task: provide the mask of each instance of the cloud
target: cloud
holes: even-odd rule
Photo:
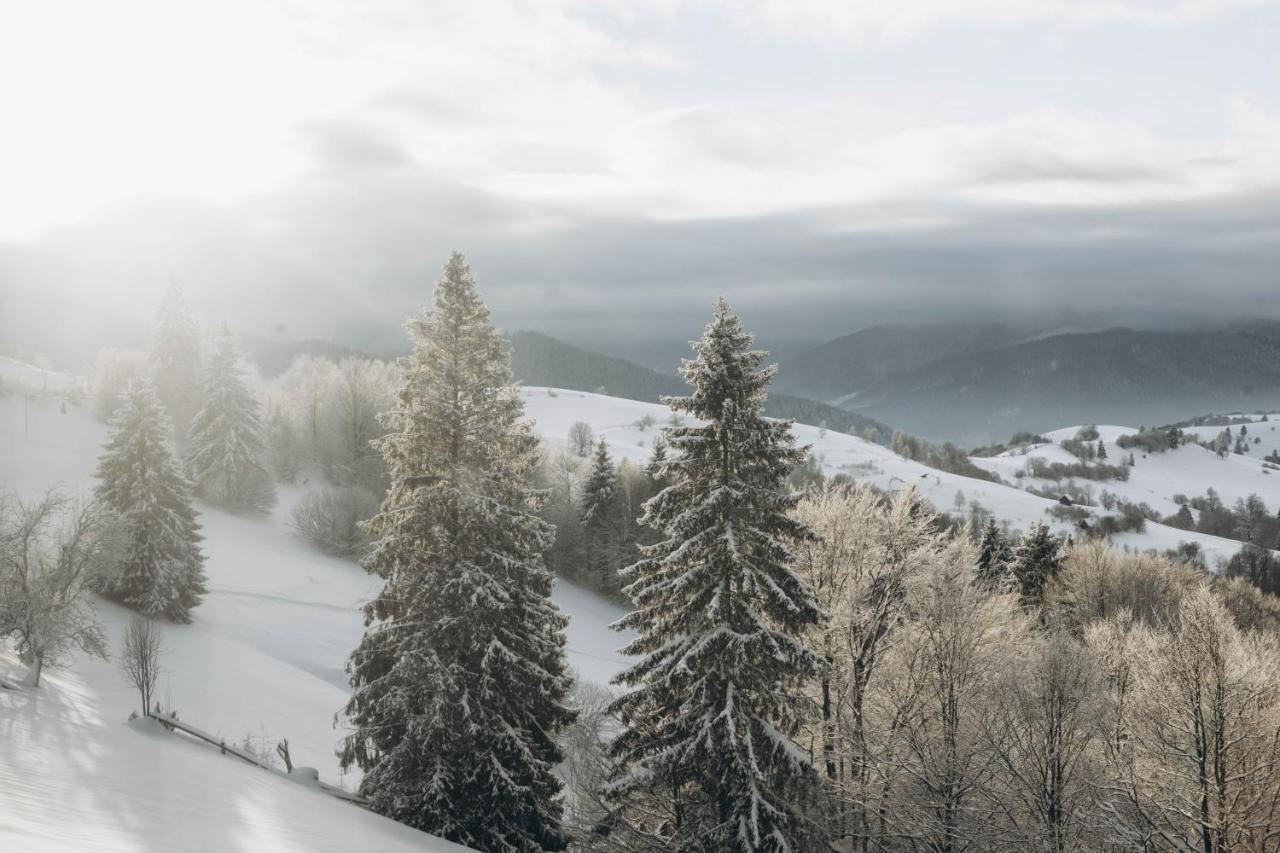
[[[0,35],[0,104],[8,117],[0,180],[0,296],[29,309],[0,313],[60,323],[53,308],[74,303],[88,316],[73,332],[0,317],[0,349],[131,339],[169,279],[182,280],[208,319],[266,332],[286,323],[292,335],[332,337],[377,350],[399,341],[398,322],[424,300],[449,250],[468,251],[501,323],[575,337],[641,338],[695,332],[712,298],[723,292],[775,334],[815,339],[884,320],[998,313],[1083,312],[1104,319],[1168,318],[1171,309],[1208,316],[1272,310],[1280,181],[1280,110],[1269,58],[1249,59],[1265,28],[1239,22],[1261,4],[1181,0],[786,3],[746,0],[636,6],[605,0],[467,2],[236,0],[203,8],[190,19],[161,0],[121,0],[109,10],[87,0],[52,0],[29,9]],[[1202,69],[1187,64],[1188,43],[1215,61]],[[1125,27],[1115,42],[1074,36]],[[1201,45],[1191,25],[1220,27]],[[68,31],[65,20],[83,20],[94,36]]]
[[[805,40],[824,44],[899,45],[949,27],[993,28],[1004,29],[1035,24],[1079,29],[1115,25],[1151,27],[1185,26],[1236,10],[1275,5],[1274,0],[897,0],[883,3],[876,0],[848,0],[839,4],[819,0],[728,0],[723,7],[742,15],[754,33],[771,37]]]

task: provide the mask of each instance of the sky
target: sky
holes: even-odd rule
[[[0,350],[64,349],[91,340],[127,340],[144,328],[162,288],[177,281],[206,321],[285,338],[324,337],[378,351],[423,301],[451,249],[466,253],[498,323],[617,348],[694,335],[723,293],[765,340],[816,342],[874,324],[1007,315],[1050,325],[1157,325],[1280,314],[1280,9],[1277,0],[712,0],[493,0],[225,0],[197,3],[180,0],[0,0]]]

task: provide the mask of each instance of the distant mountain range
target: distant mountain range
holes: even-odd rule
[[[509,335],[515,377],[526,385],[559,387],[574,390],[596,392],[644,402],[658,402],[662,395],[687,395],[689,387],[679,375],[661,373],[623,359],[608,356],[578,347],[537,332],[519,331]],[[765,411],[772,417],[791,418],[810,425],[824,425],[833,430],[871,438],[886,444],[893,433],[890,427],[861,413],[846,410],[817,401],[787,394],[770,392]]]
[[[1043,329],[994,322],[877,326],[844,336],[783,360],[769,397],[767,413],[887,442],[894,428],[935,441],[950,441],[969,447],[1005,439],[1017,431],[1047,431],[1067,424],[1089,422],[1136,426],[1168,423],[1208,412],[1253,411],[1280,407],[1280,321],[1242,321],[1183,330],[1137,330],[1123,327],[1094,331]],[[590,391],[646,402],[687,392],[687,386],[674,370],[679,354],[672,353],[672,373],[659,372],[621,358],[607,356],[530,330],[509,334],[516,377],[524,383]],[[245,336],[245,347],[267,377],[278,374],[297,356],[307,354],[338,358],[361,353],[327,341],[272,342]]]
[[[1041,431],[1066,423],[1094,422],[1136,425],[1170,422],[1196,412],[1267,409],[1280,404],[1280,322],[1243,321],[1195,329],[1163,331],[1115,328],[1092,332],[1055,332],[984,323],[875,327],[841,338],[782,362],[777,387],[791,393],[810,394],[926,438],[972,444],[1004,438],[1019,430]]]

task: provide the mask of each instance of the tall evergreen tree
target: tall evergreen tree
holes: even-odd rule
[[[233,335],[225,327],[216,339],[204,378],[204,404],[190,427],[187,464],[200,495],[233,511],[267,512],[275,503],[274,485],[263,464],[266,442],[258,404],[247,383],[239,349]]]
[[[1008,541],[993,517],[987,520],[982,531],[976,568],[976,575],[980,583],[987,589],[992,591],[1003,589],[1008,579],[1012,555]]]
[[[345,741],[340,760],[365,770],[361,790],[377,813],[483,851],[560,851],[566,845],[555,765],[562,759],[554,738],[576,715],[565,703],[572,684],[564,653],[566,620],[550,599],[553,582],[541,556],[552,542],[553,529],[533,514],[543,495],[531,487],[539,447],[513,380],[507,348],[479,297],[469,266],[455,252],[436,287],[432,309],[407,323],[414,349],[405,362],[398,407],[383,418],[388,434],[374,443],[386,459],[391,483],[379,513],[366,526],[375,543],[363,566],[387,582],[365,609],[366,632],[347,665],[354,692],[343,713],[354,729]]]
[[[1043,602],[1044,591],[1048,582],[1059,574],[1064,564],[1063,543],[1061,538],[1051,533],[1047,525],[1041,522],[1033,525],[1014,551],[1011,568],[1024,604],[1037,606]]]
[[[172,284],[164,295],[157,311],[149,358],[151,371],[159,398],[170,417],[179,446],[184,443],[192,420],[200,408],[201,392],[201,353],[200,330],[191,314],[180,289]]]
[[[190,611],[199,604],[205,590],[200,528],[191,504],[191,484],[185,479],[170,447],[170,425],[150,382],[136,380],[130,384],[112,421],[114,429],[99,460],[96,496],[103,507],[118,520],[123,541],[119,564],[104,578],[101,592],[149,616],[164,616],[179,622],[190,622]]]
[[[591,470],[582,491],[580,518],[584,528],[586,569],[589,575],[598,579],[602,589],[617,589],[612,576],[617,572],[620,552],[619,543],[619,512],[618,477],[605,440],[600,438],[593,455]]]
[[[798,501],[784,486],[789,471],[804,458],[804,449],[795,446],[788,421],[765,419],[762,409],[773,368],[761,368],[767,354],[750,348],[752,339],[721,299],[713,319],[681,370],[694,392],[664,402],[701,420],[701,425],[667,427],[665,433],[675,457],[667,464],[673,483],[646,504],[644,522],[666,535],[664,540],[643,549],[644,558],[624,571],[636,609],[617,624],[640,634],[624,651],[643,658],[618,678],[633,688],[614,703],[624,727],[611,748],[622,768],[612,788],[618,798],[644,793],[672,796],[677,819],[670,850],[779,851],[795,849],[809,829],[798,807],[816,776],[808,756],[792,742],[802,680],[822,672],[824,662],[799,638],[803,630],[823,617],[812,590],[791,570],[793,555],[787,542],[812,538],[811,531],[788,514]]]

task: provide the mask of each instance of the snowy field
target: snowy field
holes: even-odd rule
[[[113,662],[82,658],[66,671],[46,670],[38,692],[0,691],[0,851],[371,850],[461,850],[166,733],[151,732],[124,723],[137,701]],[[348,698],[343,664],[363,631],[360,608],[380,583],[351,562],[322,555],[297,538],[287,526],[291,507],[305,493],[305,486],[281,488],[279,505],[269,519],[236,517],[198,502],[210,590],[190,626],[165,626],[167,653],[157,695],[183,719],[236,745],[249,738],[268,747],[288,737],[295,764],[315,767],[324,781],[353,788],[359,777],[341,774],[334,752],[343,733],[333,728],[333,716]],[[64,415],[55,400],[26,400],[13,393],[0,399],[0,490],[31,498],[57,482],[70,494],[88,494],[106,429],[83,407],[70,406]],[[605,683],[624,665],[616,651],[627,639],[607,628],[624,611],[590,592],[559,581],[554,597],[569,617],[569,659],[582,678]],[[97,607],[114,651],[132,614],[108,602]],[[0,654],[0,679],[17,682],[24,668]]]
[[[137,702],[113,663],[80,658],[68,670],[47,670],[39,691],[0,690],[0,850],[32,851],[315,851],[460,849],[170,734],[125,720]],[[343,663],[363,630],[359,608],[378,587],[355,563],[321,555],[293,535],[288,525],[290,511],[307,486],[281,488],[280,504],[267,520],[236,517],[197,502],[204,531],[210,592],[189,626],[167,626],[165,668],[157,695],[186,721],[238,745],[247,737],[266,746],[288,737],[296,764],[315,767],[324,781],[352,788],[359,779],[341,773],[333,751],[341,737],[332,720],[347,698]],[[63,415],[55,398],[11,392],[0,398],[0,490],[31,498],[56,482],[69,492],[87,494],[106,430],[84,406],[70,406]],[[799,441],[811,445],[827,474],[845,473],[891,491],[913,486],[942,510],[951,510],[958,492],[1023,530],[1056,503],[1020,489],[936,471],[862,439],[797,425]],[[1130,482],[1104,484],[1115,493],[1169,512],[1173,493],[1200,494],[1211,484],[1228,500],[1256,491],[1272,506],[1280,505],[1280,474],[1264,475],[1258,458],[1215,456],[1194,446],[1139,460]],[[643,462],[671,413],[665,407],[574,391],[526,388],[527,412],[548,444],[562,444],[573,422],[586,421],[616,456]],[[624,612],[599,596],[561,581],[554,596],[569,618],[569,658],[583,679],[605,683],[626,664],[617,650],[627,640],[607,627]],[[1180,541],[1199,541],[1212,562],[1236,552],[1239,543],[1149,524],[1145,533],[1119,536],[1120,543],[1135,548],[1172,548]],[[9,391],[47,379],[39,370],[5,360],[0,369]],[[116,650],[130,613],[103,601],[98,611]],[[974,460],[1011,480],[1025,457]],[[23,667],[0,654],[0,680],[18,681]],[[1029,451],[1057,462],[1073,457],[1050,444]],[[1126,427],[1102,427],[1108,445]],[[71,380],[55,374],[49,386],[66,387]]]
[[[998,473],[1012,485],[999,484],[940,471],[901,457],[886,448],[863,439],[810,426],[796,425],[794,429],[800,443],[810,445],[827,475],[843,473],[891,492],[913,486],[940,511],[953,511],[959,494],[966,504],[973,499],[1013,528],[1025,530],[1036,521],[1045,521],[1059,533],[1075,533],[1070,523],[1055,521],[1045,513],[1058,503],[1024,491],[1025,484],[1051,491],[1055,483],[1029,480],[1016,485],[1012,472],[1026,465],[1026,457],[974,458],[973,463]],[[1098,493],[1103,487],[1132,501],[1145,501],[1163,514],[1177,509],[1167,498],[1178,493],[1197,496],[1213,485],[1226,501],[1257,491],[1272,507],[1280,506],[1280,473],[1263,475],[1260,458],[1228,456],[1224,461],[1199,447],[1185,447],[1176,452],[1139,459],[1130,482],[1090,483]],[[580,420],[590,424],[596,436],[606,438],[614,455],[640,462],[647,458],[661,426],[668,423],[672,414],[666,407],[582,392],[532,387],[524,389],[527,410],[548,442],[564,442],[571,425]],[[1117,545],[1136,549],[1173,549],[1181,542],[1199,542],[1211,567],[1235,554],[1242,545],[1238,542],[1148,522],[1144,533],[1123,533],[1112,538]],[[1051,461],[1077,461],[1064,449],[1055,445],[1039,445],[1037,451]],[[1136,428],[1099,427],[1104,439],[1112,447],[1118,434],[1136,432]],[[1046,437],[1074,437],[1076,426]],[[647,416],[654,426],[641,424]]]

